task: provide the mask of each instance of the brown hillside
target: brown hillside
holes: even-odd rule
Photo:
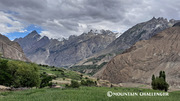
[[[107,65],[103,67],[103,69],[98,72],[95,76],[102,79],[108,80],[113,83],[129,83],[127,82],[150,84],[152,75],[154,74],[157,76],[159,75],[159,71],[164,70],[166,73],[167,82],[169,83],[171,87],[180,88],[180,27],[176,26],[177,27],[172,27],[165,30],[156,35],[149,40],[145,40],[138,42],[130,49],[125,52],[125,53],[118,55],[111,60]]]
[[[22,49],[18,43],[16,42],[14,42],[10,40],[5,36],[0,34],[0,51],[1,57],[13,59],[18,60],[25,61],[29,61],[24,54],[23,50]]]

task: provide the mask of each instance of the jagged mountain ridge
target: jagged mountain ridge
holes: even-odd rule
[[[94,75],[97,77],[103,79],[108,80],[113,83],[129,83],[127,82],[134,83],[140,83],[149,84],[149,86],[151,82],[151,78],[153,74],[158,75],[159,71],[161,71],[162,70],[166,72],[166,76],[167,80],[171,87],[178,88],[180,87],[180,66],[179,68],[180,62],[180,33],[180,27],[178,26],[174,26],[176,27],[169,28],[152,37],[150,40],[143,40],[138,42],[125,52],[122,54],[118,55],[115,57],[105,66],[99,72]]]
[[[123,52],[124,51],[129,48],[137,42],[141,40],[147,40],[149,39],[156,34],[168,28],[173,26],[179,20],[176,20],[172,19],[168,21],[168,20],[162,17],[156,18],[154,17],[148,21],[140,23],[137,24],[132,27],[126,31],[120,36],[110,44],[103,50],[99,52],[91,57],[89,58],[97,58],[102,55],[107,54],[114,54],[114,55],[108,58],[109,59],[102,58],[97,64],[104,62],[109,62],[115,55],[115,54],[119,54]],[[83,60],[78,63],[78,65],[85,65],[87,64],[83,64],[88,60]]]
[[[82,35],[78,36],[73,35],[68,38],[70,39],[64,39],[63,41],[59,41],[55,39],[49,39],[49,38],[45,36],[43,37],[39,35],[36,31],[31,32],[30,34],[23,38],[15,39],[14,41],[18,42],[22,47],[27,57],[32,61],[38,63],[51,65],[56,66],[69,66],[76,63],[81,60],[88,57],[93,55],[93,54],[98,52],[104,49],[116,38],[116,34],[110,31],[101,30],[101,33],[94,32],[92,29],[91,31],[87,33],[83,33]]]
[[[108,46],[105,50],[105,51],[110,52],[124,51],[125,50],[129,48],[137,42],[141,40],[147,40],[149,39],[156,34],[164,30],[165,29],[166,29],[173,26],[173,25],[179,21],[172,19],[168,21],[168,20],[162,17],[157,18],[153,17],[151,20],[137,24],[123,33],[122,35],[115,40],[109,45]]]
[[[10,40],[5,36],[0,34],[0,49],[1,57],[12,59],[24,61],[29,61],[24,54],[23,50],[22,49],[18,43],[16,42],[14,42]]]

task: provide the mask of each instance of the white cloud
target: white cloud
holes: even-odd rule
[[[58,37],[56,32],[45,31],[41,31],[40,35],[43,37],[44,36],[48,36],[50,38],[56,39],[60,39],[64,37],[65,36],[58,35]]]
[[[25,31],[23,30],[24,26],[24,25],[18,21],[17,21],[11,18],[13,17],[11,15],[0,11],[0,16],[1,14],[0,19],[0,32],[1,34],[5,34],[13,32],[20,32]]]
[[[138,23],[146,21],[154,17],[164,17],[168,19],[180,19],[180,0],[169,1],[171,0],[0,0],[0,10],[8,12],[9,11],[16,13],[8,13],[10,14],[0,12],[3,13],[0,19],[2,21],[4,21],[4,23],[0,25],[0,28],[4,28],[3,32],[8,32],[9,28],[11,29],[10,31],[18,30],[19,31],[23,29],[23,26],[21,22],[28,24],[33,24],[41,27],[47,31],[42,31],[42,35],[46,35],[50,37],[67,37],[70,35],[74,34],[78,35],[85,31],[92,29],[108,29],[114,31],[123,32],[134,25]],[[9,21],[10,25],[12,22],[13,28],[8,27],[5,23],[5,21]],[[17,20],[17,21],[12,20],[7,17],[9,16],[13,18]],[[17,26],[14,26],[14,23],[17,23]]]

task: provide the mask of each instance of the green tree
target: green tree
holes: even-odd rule
[[[155,80],[155,77],[153,73],[152,77],[152,81]]]
[[[48,75],[45,73],[44,73],[40,75],[41,80],[40,87],[41,88],[48,86],[52,86],[51,80],[52,82],[52,77]]]
[[[87,82],[85,80],[81,80],[81,85],[86,86],[87,86]]]
[[[81,80],[81,85],[86,86],[96,86],[97,84],[97,83],[89,79],[85,80]]]
[[[169,87],[169,85],[166,81],[166,78],[165,71],[160,71],[159,73],[159,77],[154,78],[156,77],[153,75],[152,78],[152,83],[151,84],[153,89],[158,90],[163,90],[167,91]]]
[[[152,77],[152,81],[151,85],[153,89],[157,89],[155,87],[155,77],[153,73]]]
[[[163,71],[160,71],[159,74],[159,78],[161,78],[163,74]]]
[[[0,83],[1,85],[10,86],[12,83],[12,79],[13,77],[10,73],[10,71],[7,64],[8,62],[8,60],[6,60],[0,59]]]
[[[3,85],[13,87],[39,87],[40,83],[39,67],[35,64],[31,63],[27,63],[19,61],[10,60],[2,59],[0,57],[0,84]]]
[[[162,75],[163,79],[166,80],[165,70],[164,72],[163,70]]]
[[[18,68],[16,73],[14,74],[16,75],[18,80],[17,84],[21,84],[17,86],[24,87],[35,87],[33,86],[39,87],[40,82],[40,78],[38,70],[38,66],[34,64],[30,63],[31,64],[27,64],[22,62],[18,64]]]
[[[80,85],[77,81],[71,80],[71,82],[70,87],[75,88],[79,88],[80,86]]]

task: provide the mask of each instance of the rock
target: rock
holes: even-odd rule
[[[0,85],[0,90],[10,90],[12,88],[8,87],[5,87],[7,86]]]
[[[180,22],[176,23],[173,25],[173,27],[178,26],[180,26]]]
[[[59,41],[55,39],[50,39],[47,37],[43,37],[36,33],[38,32],[34,31],[30,33],[30,34],[23,38],[15,39],[15,41],[19,43],[23,49],[28,59],[29,59],[33,62],[35,62],[39,64],[47,64],[53,66],[69,66],[74,64],[84,59],[89,57],[98,52],[104,49],[116,38],[116,34],[112,32],[107,30],[95,31],[91,30],[91,31],[87,33],[83,33],[82,35],[77,36],[73,35],[68,38],[70,39],[65,39],[61,41]]]
[[[22,49],[18,43],[16,42],[11,41],[5,36],[0,34],[0,51],[1,57],[6,58],[18,60],[25,61],[29,61],[24,54],[23,50]]]
[[[111,43],[103,50],[92,56],[85,60],[80,61],[77,65],[87,65],[83,63],[86,63],[89,59],[94,58],[94,60],[98,60],[99,61],[95,63],[97,65],[99,65],[104,62],[109,62],[116,54],[120,54],[123,53],[126,49],[126,51],[127,52],[134,48],[132,47],[130,50],[129,48],[137,42],[143,40],[147,40],[151,38],[153,36],[167,28],[171,27],[174,23],[179,22],[176,20],[170,19],[172,20],[167,21],[167,19],[160,17],[161,18],[156,18],[154,17],[148,21],[136,24],[136,25],[124,32],[124,33]],[[101,55],[106,55],[104,58],[100,59],[98,59],[99,56],[103,56]],[[113,54],[110,56],[107,54]],[[93,64],[91,65],[94,65],[94,62]],[[106,57],[108,56],[108,58]]]
[[[126,31],[119,37],[110,44],[108,46],[105,50],[107,52],[112,52],[123,51],[129,48],[137,42],[141,40],[147,40],[149,39],[156,34],[170,27],[177,22],[179,21],[173,20],[173,19],[168,22],[167,19],[161,17],[157,18],[153,17],[152,19],[146,22],[141,23],[137,24],[131,28]]]
[[[113,83],[129,83],[127,82],[136,83],[151,84],[151,78],[154,73],[157,77],[158,76],[160,71],[165,71],[166,75],[167,82],[169,83],[171,87],[178,88],[180,85],[180,33],[180,27],[175,26],[177,27],[172,27],[165,30],[154,36],[149,40],[143,40],[138,42],[134,45],[132,47],[129,51],[124,52],[123,54],[118,55],[111,60],[108,64],[104,66],[102,70],[98,72],[95,76],[101,79],[108,80]]]

